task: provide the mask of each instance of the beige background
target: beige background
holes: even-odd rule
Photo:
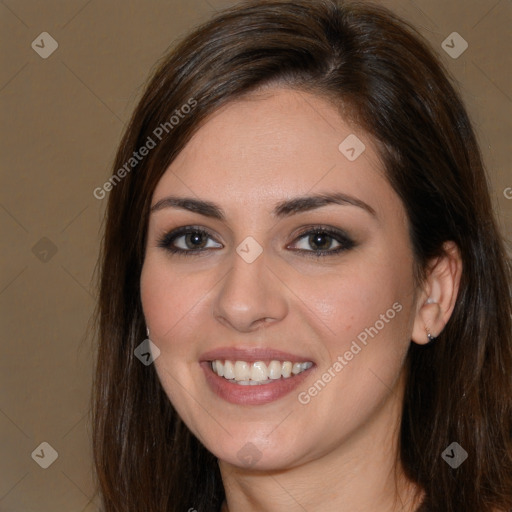
[[[84,336],[95,301],[93,274],[99,247],[101,220],[107,200],[93,198],[93,190],[108,179],[115,149],[149,70],[170,44],[215,11],[234,2],[215,0],[107,0],[45,0],[1,0],[0,5],[0,37],[2,48],[0,87],[2,185],[0,189],[0,218],[3,242],[0,287],[2,347],[0,361],[0,429],[2,450],[0,460],[0,512],[96,512],[100,501],[93,497],[88,418],[92,357],[91,342]],[[512,8],[510,0],[389,0],[383,3],[414,23],[431,42],[460,85],[481,141],[492,184],[492,194],[505,235],[512,240],[512,199],[510,163],[511,111],[511,42],[509,32]],[[448,56],[440,45],[455,30],[469,43],[469,48],[456,60]],[[48,442],[58,453],[58,459],[47,469],[42,469],[30,456],[42,442]],[[30,45],[43,32],[48,32],[58,43],[58,49],[45,60]]]

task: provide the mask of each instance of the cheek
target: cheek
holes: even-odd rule
[[[157,341],[168,338],[177,328],[193,311],[194,307],[200,300],[198,294],[201,289],[204,293],[204,287],[196,286],[192,276],[181,276],[172,270],[157,257],[147,256],[141,275],[141,299],[145,318],[151,332],[151,338]]]
[[[347,422],[347,411],[355,418],[359,417],[361,410],[370,410],[385,397],[400,375],[410,342],[411,318],[413,311],[411,300],[413,285],[412,270],[408,273],[410,262],[406,257],[398,265],[382,258],[379,263],[375,262],[352,269],[338,283],[339,294],[333,292],[327,297],[332,306],[331,328],[338,336],[330,336],[329,352],[330,356],[328,366],[322,370],[327,371],[335,361],[339,362],[336,382],[331,389],[333,401],[343,394],[344,408],[333,413],[340,422]]]
[[[373,253],[366,261],[361,260],[346,277],[346,281],[344,298],[347,309],[353,313],[355,320],[350,333],[357,335],[362,332],[370,332],[376,335],[375,331],[379,331],[379,337],[388,338],[383,333],[393,334],[392,339],[408,322],[408,304],[414,288],[412,258],[406,247],[402,248],[397,246],[395,251],[381,251]]]
[[[309,286],[308,305],[317,315],[315,322],[322,335],[322,342],[326,350],[326,357],[322,359],[315,379],[305,388],[301,390],[301,403],[309,402],[306,408],[312,416],[319,418],[319,425],[326,430],[322,435],[329,431],[333,438],[338,439],[338,432],[350,432],[364,422],[386,399],[400,377],[410,340],[410,316],[413,311],[410,304],[410,290],[413,282],[402,275],[405,267],[386,265],[368,265],[367,270],[360,268],[357,272],[351,267],[352,272],[340,272],[337,278],[326,280],[328,286]]]
[[[318,276],[318,278],[294,279],[293,288],[298,297],[304,298],[304,306],[297,305],[309,316],[309,320],[323,333],[332,360],[358,337],[362,341],[375,338],[389,338],[390,342],[397,337],[403,338],[404,324],[409,325],[407,307],[413,284],[412,271],[408,274],[407,269],[410,263],[406,259],[398,265],[382,258],[378,261],[369,262],[355,257],[351,263],[340,267],[335,271],[326,276]]]
[[[193,424],[195,402],[190,402],[189,395],[183,392],[184,389],[191,390],[192,395],[196,394],[193,390],[200,370],[197,364],[197,353],[190,348],[195,346],[193,336],[197,337],[197,325],[198,319],[194,317],[200,298],[197,290],[203,290],[192,277],[180,275],[162,258],[151,253],[146,256],[140,279],[141,297],[145,320],[150,330],[150,340],[160,348],[160,355],[155,362],[155,367],[163,387],[170,400],[188,425]]]

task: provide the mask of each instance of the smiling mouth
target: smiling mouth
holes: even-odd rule
[[[313,362],[309,361],[301,362],[281,361],[277,360],[248,362],[240,360],[214,360],[209,362],[211,370],[218,376],[223,378],[227,381],[237,385],[248,386],[262,385],[269,384],[278,380],[287,380],[307,370],[313,366]]]

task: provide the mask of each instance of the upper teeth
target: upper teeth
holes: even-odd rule
[[[289,361],[282,362],[277,360],[272,360],[268,365],[262,361],[253,362],[253,363],[242,361],[216,360],[211,362],[212,370],[219,376],[229,380],[233,380],[240,384],[253,384],[266,383],[281,378],[288,378],[292,375],[298,374],[310,368],[314,363],[308,362],[293,363]]]

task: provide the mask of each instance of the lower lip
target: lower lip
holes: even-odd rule
[[[241,385],[233,383],[222,377],[214,373],[209,362],[205,361],[200,363],[206,377],[206,379],[212,391],[225,401],[235,404],[244,405],[260,405],[269,403],[277,400],[287,395],[297,388],[307,377],[314,366],[294,376],[284,379],[283,378],[277,379],[270,383],[259,385]]]

